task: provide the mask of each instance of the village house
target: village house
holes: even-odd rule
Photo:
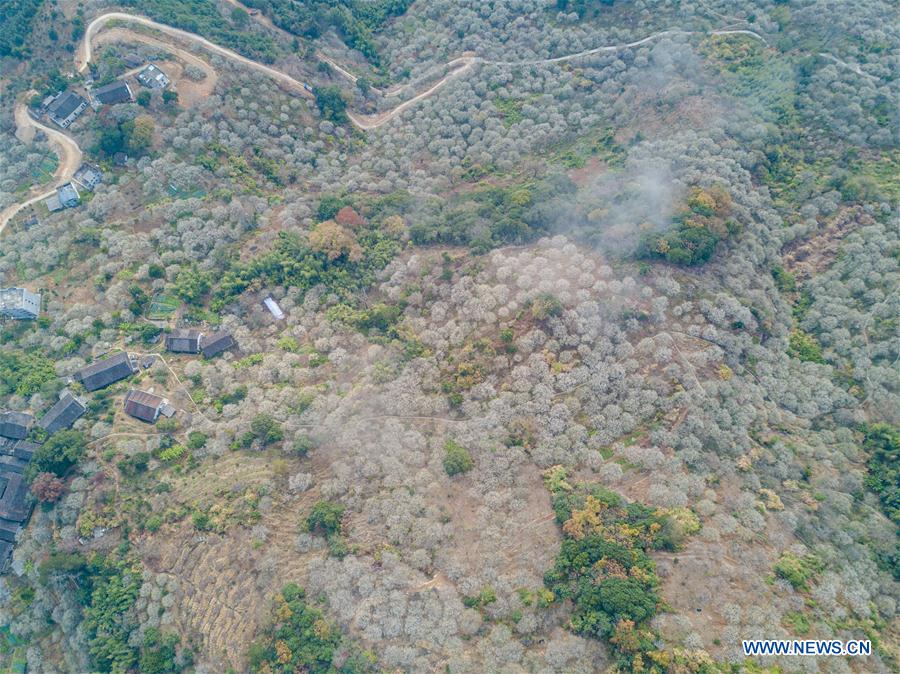
[[[66,91],[57,96],[47,107],[48,115],[52,121],[62,128],[66,128],[86,109],[88,102],[82,97],[74,92]]]
[[[73,183],[69,182],[59,187],[57,193],[61,206],[65,208],[69,208],[77,206],[80,202],[80,195],[77,189]]]
[[[98,185],[102,182],[103,173],[98,167],[88,164],[82,164],[73,176],[73,181],[87,190],[93,192]]]
[[[28,484],[23,474],[28,462],[11,456],[2,458],[9,460],[0,463],[0,574],[7,569],[16,538],[29,517],[31,509],[31,503],[28,497]]]
[[[0,413],[0,436],[7,438],[19,440],[27,438],[35,417],[27,413],[15,411],[7,411]]]
[[[137,74],[136,78],[141,85],[151,89],[164,89],[170,84],[170,80],[164,72],[154,64],[150,64]]]
[[[209,335],[204,335],[201,340],[201,352],[206,359],[211,358],[235,346],[236,342],[230,333],[222,331],[218,331]]]
[[[193,329],[178,329],[165,336],[165,348],[169,351],[179,353],[189,353],[196,354],[200,352],[201,348],[201,341],[203,334],[199,330]]]
[[[24,476],[27,467],[38,445],[28,441],[0,438],[0,573],[4,572],[8,565],[17,536],[26,523],[31,512],[31,501],[28,496],[28,483]]]
[[[135,369],[128,354],[123,351],[106,359],[98,361],[76,372],[73,377],[76,381],[80,381],[87,391],[94,391],[126,378],[134,374]]]
[[[175,409],[168,402],[165,398],[146,391],[131,389],[124,399],[124,409],[127,414],[133,417],[148,423],[154,423],[160,415],[169,417],[175,414]]]
[[[62,394],[58,401],[47,411],[39,421],[37,425],[49,435],[71,427],[77,419],[83,415],[86,409],[84,402],[66,390]]]
[[[0,315],[15,319],[24,320],[36,319],[40,315],[41,301],[41,295],[19,287],[11,287],[7,288],[0,288]]]
[[[95,89],[92,93],[92,97],[97,104],[104,105],[132,102],[134,97],[128,83],[122,80],[117,80],[113,82]]]
[[[71,208],[79,205],[80,201],[80,194],[74,183],[70,182],[57,188],[55,192],[44,200],[43,202],[49,211],[53,212],[61,210],[65,208]]]

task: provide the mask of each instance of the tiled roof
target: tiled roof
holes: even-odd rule
[[[37,424],[49,434],[71,427],[74,423],[85,411],[85,405],[79,400],[67,392],[44,414],[44,415]]]
[[[33,422],[33,416],[23,412],[9,411],[0,413],[0,436],[16,439],[24,439],[28,434],[30,428]]]
[[[166,349],[173,352],[196,353],[200,352],[200,343],[202,334],[199,330],[191,329],[180,329],[168,334],[165,339]]]
[[[132,365],[127,353],[121,352],[106,359],[98,361],[76,372],[75,378],[82,382],[86,390],[91,391],[97,390],[129,376],[133,373]]]
[[[236,342],[230,333],[222,331],[203,336],[201,343],[201,350],[205,358],[210,358],[234,346]]]
[[[130,390],[126,396],[124,405],[126,413],[134,417],[150,423],[156,419],[159,408],[163,405],[164,399],[159,396],[145,391],[135,390]]]

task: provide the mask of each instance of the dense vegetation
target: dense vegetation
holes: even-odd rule
[[[273,284],[294,286],[304,291],[321,284],[333,291],[347,296],[351,293],[372,283],[376,272],[386,266],[399,250],[397,234],[375,226],[365,228],[352,232],[331,221],[320,224],[320,230],[330,228],[329,236],[320,236],[318,246],[314,235],[306,242],[293,233],[280,233],[272,251],[246,263],[236,264],[224,274],[213,291],[213,307],[222,307],[253,284]]]
[[[337,672],[344,674],[358,674],[375,670],[370,656],[350,646],[338,626],[328,621],[323,612],[308,601],[304,589],[293,583],[284,586],[275,597],[273,611],[273,621],[266,634],[251,647],[249,655],[250,668],[252,672],[270,672],[274,674],[302,671],[312,674],[325,674]],[[340,654],[340,665],[334,662]]]
[[[36,351],[28,352],[18,350],[8,349],[0,352],[0,395],[8,395],[14,393],[24,396],[28,396],[39,391],[45,386],[55,381],[56,377],[53,361]]]
[[[51,473],[62,478],[81,459],[86,449],[86,438],[82,432],[75,430],[66,430],[57,432],[51,436],[38,448],[33,456],[28,468],[28,476],[34,476],[40,473]]]
[[[10,0],[0,5],[0,22],[3,26],[3,30],[0,36],[0,57],[11,56],[18,58],[26,57],[31,51],[30,39],[33,23],[44,0]]]
[[[712,257],[720,241],[738,232],[738,224],[732,219],[728,219],[731,207],[731,200],[727,190],[719,186],[706,190],[694,187],[687,199],[686,208],[677,214],[673,220],[673,226],[661,233],[656,232],[645,234],[639,245],[637,253],[640,258],[663,259],[670,263],[683,266],[690,266],[705,263]]]
[[[314,39],[329,29],[334,28],[348,46],[359,51],[376,66],[380,64],[380,57],[372,35],[390,18],[403,14],[411,4],[413,0],[342,0],[338,1],[316,0],[301,3],[290,0],[247,0],[246,5],[260,10],[278,26],[295,35]]]
[[[553,497],[553,510],[565,536],[553,567],[545,576],[545,584],[557,599],[569,599],[574,604],[570,626],[576,632],[590,637],[607,639],[616,646],[622,658],[621,667],[640,670],[641,652],[658,661],[648,622],[657,612],[661,601],[658,592],[659,580],[648,552],[660,549],[677,550],[684,538],[700,529],[696,517],[688,511],[668,511],[625,502],[620,496],[601,486],[569,483],[564,467],[556,466],[545,472],[545,481]]]
[[[157,629],[149,629],[136,646],[132,635],[138,626],[133,610],[142,584],[140,567],[124,553],[82,555],[78,553],[54,552],[41,564],[40,575],[45,584],[75,584],[84,613],[84,624],[93,666],[99,671],[121,674],[134,671],[137,665],[143,674],[167,674],[184,671],[185,667],[190,665],[190,653],[177,654],[176,646],[181,642],[177,635],[164,633]]]
[[[869,475],[866,480],[866,486],[878,495],[885,515],[900,527],[900,429],[886,424],[873,424],[864,430],[865,436],[864,445],[869,455],[868,462]]]
[[[251,31],[246,24],[235,25],[222,15],[213,0],[124,0],[122,5],[131,7],[157,21],[201,35],[217,43],[231,48],[249,57],[268,63],[274,62],[279,50],[272,38],[262,33]]]
[[[553,175],[540,180],[503,186],[489,184],[476,184],[475,189],[445,201],[428,204],[409,230],[413,241],[420,245],[448,244],[470,246],[475,252],[485,252],[500,245],[526,243],[545,233],[556,219],[555,209],[560,209],[567,198],[575,195],[575,184],[563,175]]]

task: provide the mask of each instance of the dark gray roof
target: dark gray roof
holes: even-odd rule
[[[66,118],[79,107],[86,102],[80,95],[70,91],[66,91],[54,100],[48,108],[48,112],[53,116],[62,119]]]
[[[0,520],[0,541],[5,541],[9,543],[14,543],[17,535],[20,529],[20,524],[11,522],[4,520]]]
[[[155,421],[159,409],[163,404],[163,398],[154,394],[148,392],[137,390],[130,390],[125,398],[124,407],[127,414],[144,421],[151,422]]]
[[[49,434],[71,427],[74,422],[85,412],[85,405],[79,400],[67,392],[44,414],[44,415],[37,424]]]
[[[203,336],[201,343],[201,350],[205,358],[210,358],[234,346],[236,342],[230,333],[222,331]]]
[[[11,453],[13,457],[28,462],[30,461],[33,455],[40,445],[26,440],[19,440],[13,447]]]
[[[119,80],[113,82],[98,88],[93,91],[93,96],[99,101],[104,104],[112,104],[132,101],[131,91],[126,82]]]
[[[97,390],[132,375],[133,371],[131,363],[127,353],[121,352],[106,359],[98,361],[76,372],[74,376],[77,380],[81,381],[87,391]]]
[[[25,521],[30,513],[30,503],[28,497],[28,485],[24,478],[21,474],[6,470],[0,466],[0,519],[7,520],[14,523],[20,523]]]
[[[11,455],[2,455],[0,458],[0,474],[8,473],[12,473],[23,474],[28,466],[29,460]]]
[[[4,541],[0,541],[0,573],[3,573],[7,570],[13,549],[13,544]]]
[[[166,336],[165,341],[166,349],[173,352],[192,353],[198,353],[200,350],[200,341],[202,334],[199,330],[191,329],[180,329],[172,332]]]
[[[23,412],[7,411],[0,414],[0,436],[16,439],[23,439],[27,437],[30,428],[33,422],[33,416]]]

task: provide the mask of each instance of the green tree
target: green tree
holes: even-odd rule
[[[135,154],[142,154],[149,148],[152,143],[155,126],[153,118],[148,115],[140,115],[133,120],[126,121],[123,126],[127,134],[127,146],[130,151]]]
[[[328,86],[320,87],[315,90],[315,94],[316,104],[323,117],[337,123],[342,123],[347,120],[346,111],[347,104],[339,88],[333,84]]]
[[[448,440],[445,445],[445,452],[443,460],[443,466],[448,476],[454,476],[458,474],[467,472],[474,467],[474,462],[468,450],[464,447],[452,440]]]
[[[141,650],[138,665],[141,674],[177,674],[183,670],[176,662],[177,648],[180,640],[177,634],[170,633],[163,635],[158,628],[149,628],[145,633],[144,640]]]
[[[204,295],[209,291],[211,284],[211,277],[209,273],[198,270],[196,267],[182,269],[179,273],[174,284],[173,291],[182,299],[191,304],[199,304]]]
[[[306,520],[307,529],[312,532],[322,533],[327,536],[331,536],[340,532],[341,526],[341,522],[345,509],[343,505],[325,500],[320,500],[312,508]]]
[[[254,439],[260,440],[264,446],[266,445],[281,441],[284,437],[284,433],[281,426],[271,415],[265,414],[260,414],[253,418],[249,432],[245,434],[242,440],[242,444],[246,447],[250,445]]]
[[[29,396],[39,391],[45,386],[57,378],[53,362],[44,355],[36,351],[27,352],[4,347],[0,352],[0,396],[15,393],[21,396]]]
[[[900,428],[886,424],[874,424],[864,429],[865,435],[864,445],[869,453],[868,467],[869,473],[866,479],[866,486],[878,495],[884,512],[895,524],[900,525]]]
[[[27,470],[26,475],[32,480],[38,473],[47,472],[62,477],[79,461],[84,454],[86,447],[86,438],[81,431],[71,430],[66,430],[55,433],[35,451]]]

